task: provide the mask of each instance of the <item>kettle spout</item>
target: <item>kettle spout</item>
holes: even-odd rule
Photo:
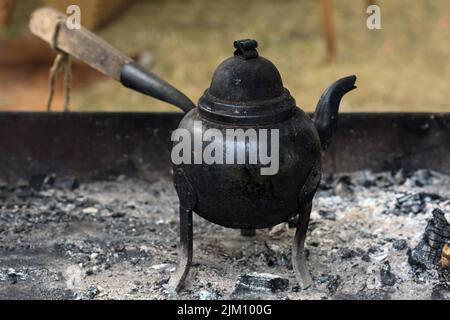
[[[314,120],[315,126],[319,134],[322,150],[326,150],[330,144],[333,132],[337,124],[340,102],[343,96],[350,91],[356,88],[355,84],[357,77],[353,75],[341,79],[332,84],[322,95],[318,103],[315,113]]]

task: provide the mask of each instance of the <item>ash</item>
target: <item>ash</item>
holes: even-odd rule
[[[248,299],[448,299],[450,295],[450,278],[447,271],[441,270],[439,264],[415,264],[410,257],[423,238],[428,221],[433,218],[432,211],[437,208],[446,214],[450,213],[450,177],[436,172],[422,170],[415,172],[373,173],[365,171],[345,175],[325,176],[316,196],[306,245],[309,253],[308,264],[314,280],[314,287],[302,291],[293,275],[291,261],[291,245],[295,231],[295,219],[270,230],[258,230],[255,237],[241,237],[239,230],[226,229],[208,222],[196,216],[194,220],[194,262],[184,290],[176,296],[167,289],[167,283],[177,259],[178,231],[178,199],[169,178],[152,181],[123,177],[110,181],[79,183],[73,178],[37,176],[26,182],[9,185],[0,181],[0,299]]]

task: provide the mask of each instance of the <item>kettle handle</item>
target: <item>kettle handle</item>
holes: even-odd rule
[[[82,27],[79,29],[68,29],[66,24],[67,16],[60,12],[50,7],[42,7],[33,12],[29,25],[31,32],[54,47],[54,49],[64,52],[82,61],[98,71],[121,83],[126,87],[147,95],[169,103],[176,106],[186,112],[196,107],[189,98],[171,85],[145,69],[136,63],[129,57],[116,49],[93,33]]]

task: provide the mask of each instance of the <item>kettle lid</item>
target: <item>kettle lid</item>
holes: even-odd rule
[[[199,101],[199,110],[202,115],[209,119],[230,123],[257,124],[281,121],[289,117],[295,107],[295,100],[284,86],[279,72],[272,62],[260,56],[256,49],[258,45],[256,40],[247,39],[234,42],[235,51],[234,56],[227,59],[219,65],[214,74],[211,84]]]

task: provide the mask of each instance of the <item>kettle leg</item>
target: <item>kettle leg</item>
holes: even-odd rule
[[[313,285],[313,281],[309,272],[306,265],[306,257],[304,248],[310,217],[312,207],[312,203],[309,203],[302,211],[299,216],[294,242],[292,248],[292,258],[293,268],[297,279],[300,285],[304,289],[306,289],[312,285]]]
[[[169,282],[169,287],[177,292],[179,292],[183,286],[186,278],[188,274],[192,263],[193,251],[193,214],[192,210],[187,210],[180,206],[180,248],[178,261],[175,272],[172,275]]]

